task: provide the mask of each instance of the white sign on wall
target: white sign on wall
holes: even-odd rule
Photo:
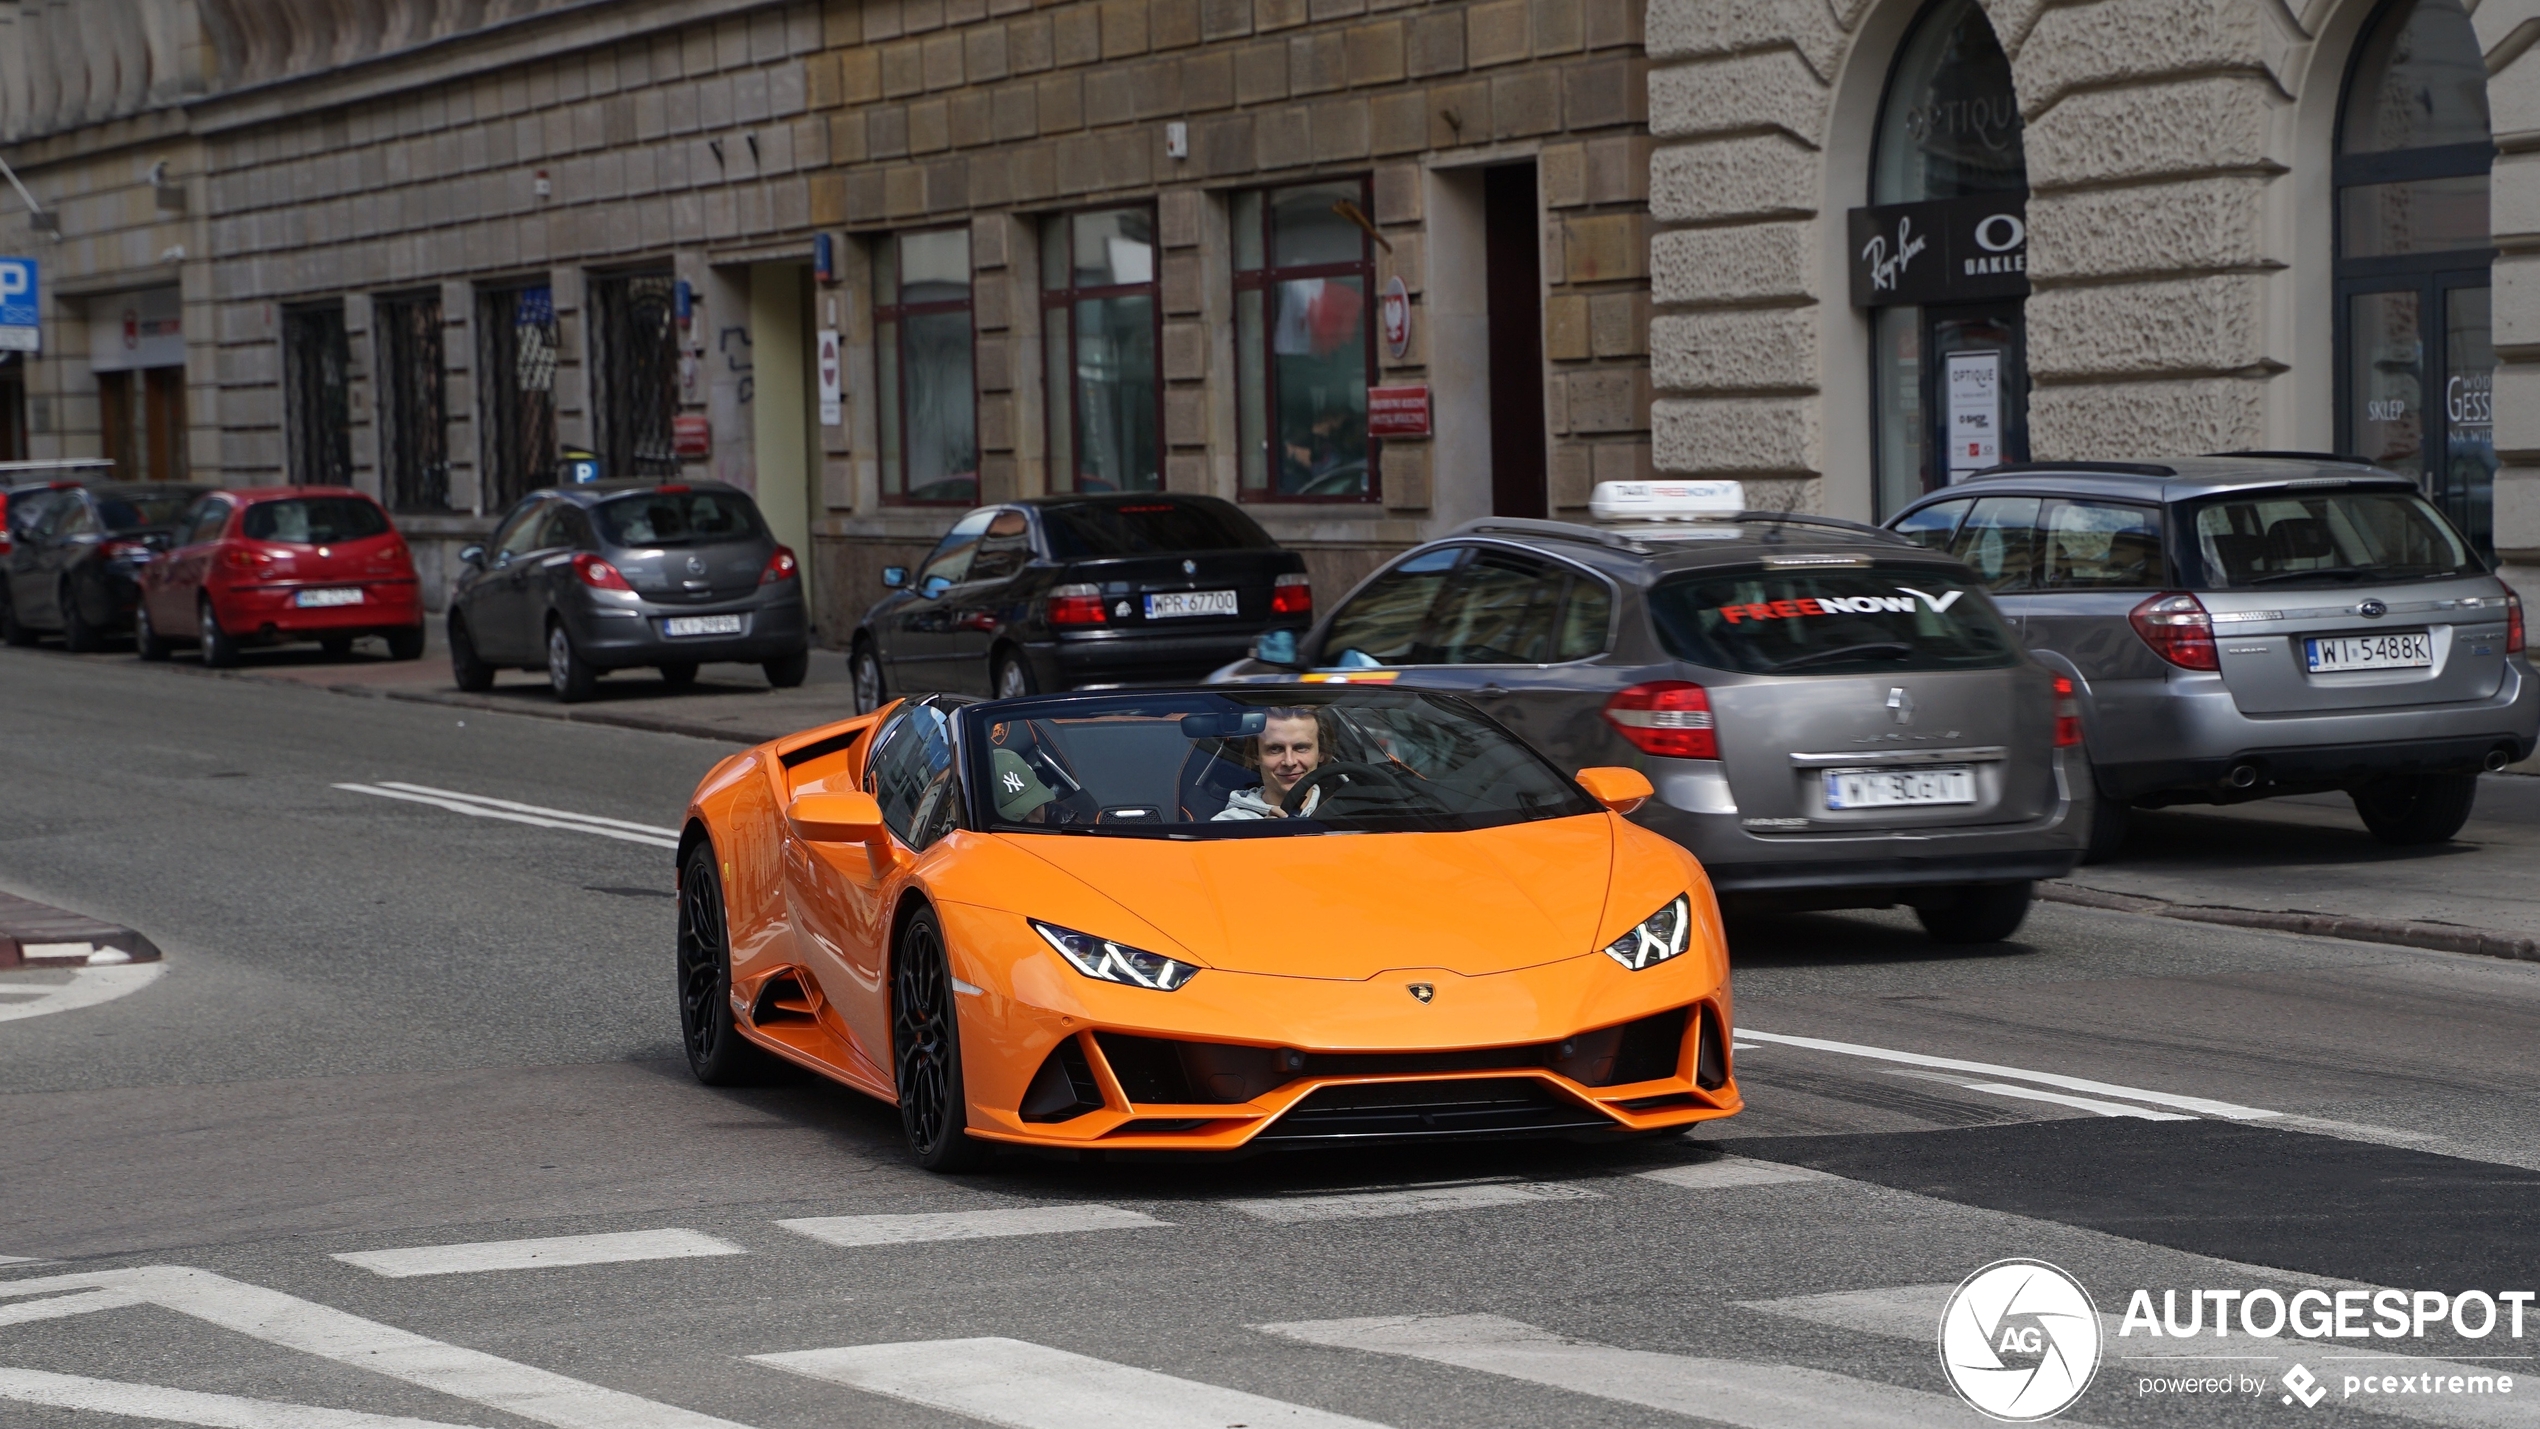
[[[1948,468],[1952,481],[1970,472],[1999,464],[2001,432],[2000,352],[1992,351],[1950,353],[1946,360],[1946,403],[1949,447]]]
[[[183,366],[186,359],[178,289],[166,287],[88,299],[91,365],[95,371],[104,372]]]
[[[816,360],[818,385],[819,423],[824,426],[837,426],[843,423],[843,394],[841,343],[839,333],[833,330],[820,330],[816,338]]]

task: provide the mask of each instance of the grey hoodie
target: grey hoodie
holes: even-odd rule
[[[1211,821],[1236,820],[1253,820],[1286,816],[1279,806],[1267,800],[1261,786],[1233,792],[1222,810]],[[1309,816],[1319,803],[1321,791],[1318,787],[1310,791],[1298,816]]]

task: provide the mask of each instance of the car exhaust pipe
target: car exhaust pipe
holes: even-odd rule
[[[2235,790],[2245,790],[2255,787],[2260,777],[2260,771],[2254,763],[2242,763],[2232,767],[2224,779],[2226,786]]]
[[[2502,771],[2511,761],[2511,752],[2500,746],[2489,751],[2483,762],[2484,771],[2492,773]]]

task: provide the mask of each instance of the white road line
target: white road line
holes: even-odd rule
[[[1725,1155],[1713,1160],[1661,1168],[1637,1173],[1640,1178],[1659,1181],[1687,1189],[1703,1190],[1838,1179],[1827,1174],[1806,1168]]]
[[[742,1254],[745,1248],[700,1232],[676,1228],[646,1231],[429,1246],[335,1254],[332,1258],[391,1278],[504,1270],[574,1266]]]
[[[381,780],[378,787],[423,795],[451,799],[521,813],[546,816],[599,826],[610,827],[676,839],[679,829],[644,824],[511,801],[498,798],[442,789],[399,781]]]
[[[2305,1363],[2338,1394],[2343,1373],[2431,1375],[2521,1373],[2511,1366],[2492,1363],[2482,1366],[2374,1352],[2354,1345],[2334,1346],[2297,1340],[2253,1338],[2235,1331],[2228,1341],[2206,1336],[2190,1341],[2118,1336],[2122,1315],[2102,1309],[2104,1375],[2136,1373],[2184,1374],[2221,1373],[2225,1361],[2270,1356],[2278,1366],[2264,1372],[2270,1383],[2293,1362]],[[1737,1303],[1746,1309],[1842,1329],[1931,1345],[1954,1284],[1925,1284]],[[2442,1425],[2475,1426],[2529,1426],[2535,1421],[2531,1406],[2508,1397],[2361,1395],[2343,1402],[2350,1408]],[[2317,1278],[2258,1269],[2257,1277],[2284,1276],[2277,1284],[2309,1283]],[[2215,1360],[2197,1354],[2181,1345],[2212,1346]],[[2154,1360],[2172,1361],[2173,1369],[2149,1363]],[[2359,1360],[2378,1362],[2368,1370]]]
[[[2002,1077],[2079,1092],[2099,1094],[2211,1116],[2247,1120],[2281,1117],[2280,1112],[2209,1099],[2161,1092],[2023,1068],[1935,1056],[1838,1041],[1770,1033],[1741,1026],[1735,1035],[1773,1043],[1914,1066]]]
[[[268,1343],[383,1375],[559,1429],[746,1429],[732,1421],[654,1401],[425,1337],[292,1296],[189,1267],[166,1265],[0,1281],[0,1298],[99,1288],[123,1290],[135,1298]]]
[[[1219,1204],[1262,1220],[1278,1223],[1365,1219],[1567,1201],[1602,1199],[1601,1193],[1582,1187],[1560,1183],[1490,1183],[1323,1195],[1228,1200]]]
[[[1486,1372],[1540,1385],[1752,1429],[1963,1429],[1981,1421],[1957,1398],[1807,1368],[1632,1350],[1568,1338],[1500,1315],[1378,1317],[1256,1326],[1266,1333],[1325,1346],[1401,1356]]]
[[[0,1399],[78,1410],[224,1429],[454,1429],[443,1422],[111,1381],[25,1369],[0,1367]]]
[[[539,827],[583,833],[651,846],[676,849],[678,842],[676,836],[601,826],[580,819],[548,817],[482,806],[457,799],[406,792],[402,790],[351,783],[337,783],[332,788],[427,805],[470,816],[502,820]]]
[[[1996,1082],[1960,1084],[1967,1090],[2026,1100],[2055,1104],[2090,1111],[2107,1117],[2128,1117],[2158,1121],[2186,1121],[2198,1119],[2182,1113],[2156,1111],[2143,1107]]]
[[[1195,1429],[1239,1425],[1261,1429],[1383,1429],[1369,1421],[1011,1339],[983,1338],[873,1345],[751,1356],[752,1360],[794,1373],[1016,1429]]]
[[[1099,1203],[960,1212],[803,1218],[775,1222],[780,1227],[834,1245],[851,1247],[1157,1227],[1171,1224],[1142,1213]]]
[[[11,1304],[0,1304],[0,1326],[35,1322],[144,1303],[139,1298],[118,1290],[96,1289]]]
[[[143,989],[165,973],[166,964],[157,962],[116,966],[84,967],[71,970],[69,982],[41,986],[37,996],[0,1003],[0,1022],[71,1011],[104,1003]],[[39,986],[31,984],[13,984],[13,990]]]

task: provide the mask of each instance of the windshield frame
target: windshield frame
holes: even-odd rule
[[[961,827],[976,833],[1065,837],[1134,838],[1191,843],[1256,838],[1467,832],[1604,813],[1608,810],[1554,762],[1470,702],[1446,691],[1321,683],[1041,694],[1014,699],[965,702],[952,712],[954,755],[958,776]],[[1030,824],[1003,819],[978,791],[990,787],[988,725],[1006,720],[1089,714],[1111,708],[1133,714],[1138,706],[1197,699],[1241,707],[1285,707],[1353,702],[1439,706],[1503,742],[1548,778],[1567,799],[1558,809],[1542,812],[1513,809],[1484,813],[1351,817],[1344,823],[1308,816],[1206,821],[1191,823]]]

